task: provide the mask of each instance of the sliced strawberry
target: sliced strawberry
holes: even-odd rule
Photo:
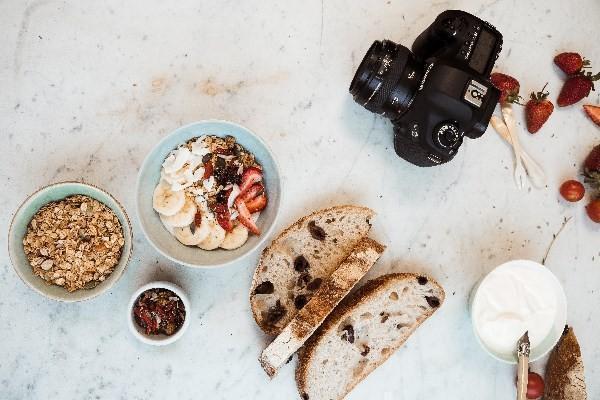
[[[266,206],[268,201],[267,200],[267,196],[263,193],[253,199],[250,200],[245,203],[247,208],[250,213],[254,213],[263,210]]]
[[[245,192],[241,192],[238,196],[238,198],[240,198],[246,203],[250,200],[251,200],[264,193],[264,187],[261,183],[257,183],[249,187]]]
[[[213,165],[211,161],[208,161],[204,163],[204,173],[203,177],[204,179],[208,179],[213,173]]]
[[[253,167],[248,167],[243,173],[241,182],[240,187],[240,193],[243,193],[253,185],[256,183],[261,182],[263,178],[262,172],[259,168]]]
[[[217,218],[217,221],[219,224],[225,231],[230,232],[233,230],[233,224],[230,218],[230,213],[228,208],[226,204],[219,203],[213,208]]]
[[[235,204],[239,214],[238,217],[239,222],[247,228],[251,232],[256,235],[260,235],[260,231],[252,219],[251,214],[246,205],[239,197],[235,200]]]

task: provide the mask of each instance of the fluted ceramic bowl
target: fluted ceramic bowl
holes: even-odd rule
[[[131,255],[132,249],[132,233],[130,221],[125,210],[115,198],[107,192],[95,186],[78,182],[60,182],[43,187],[28,197],[17,210],[10,225],[8,240],[9,253],[12,264],[19,277],[31,288],[37,292],[51,299],[67,302],[73,302],[85,300],[95,297],[107,291],[116,283],[123,273]],[[35,213],[45,205],[51,202],[60,200],[73,195],[84,195],[97,200],[112,210],[118,218],[123,230],[124,244],[119,262],[111,274],[96,286],[89,289],[81,289],[71,292],[60,286],[50,284],[41,278],[35,275],[24,251],[22,242],[30,222]]]

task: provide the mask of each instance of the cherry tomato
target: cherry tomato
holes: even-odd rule
[[[528,382],[526,395],[527,399],[531,399],[532,400],[541,398],[544,394],[544,382],[542,378],[539,374],[533,372],[529,372],[528,377]]]
[[[569,180],[565,182],[560,186],[560,193],[564,199],[570,202],[576,202],[580,200],[584,197],[585,191],[584,185],[575,180]]]
[[[592,201],[586,206],[586,210],[588,215],[591,220],[597,223],[600,223],[600,199],[597,199]]]

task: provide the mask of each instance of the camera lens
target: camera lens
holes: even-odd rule
[[[374,42],[363,59],[356,72],[349,89],[355,101],[371,111],[393,119],[400,117],[409,106],[417,90],[423,74],[423,65],[417,61],[408,48],[388,40]]]

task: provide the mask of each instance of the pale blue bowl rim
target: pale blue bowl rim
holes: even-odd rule
[[[108,291],[122,276],[130,260],[133,250],[133,232],[131,222],[124,206],[112,195],[107,191],[93,184],[71,180],[51,183],[43,186],[28,195],[22,202],[14,213],[8,230],[7,245],[9,257],[11,264],[17,275],[26,286],[45,297],[54,300],[69,303],[90,300]],[[65,290],[65,297],[54,296],[37,288],[30,284],[21,273],[20,269],[16,266],[11,249],[13,227],[20,213],[27,204],[44,191],[61,185],[67,185],[84,186],[101,192],[113,201],[122,213],[127,227],[122,227],[125,239],[129,241],[129,251],[125,254],[121,254],[118,266],[122,263],[122,267],[116,268],[111,275],[116,274],[111,284],[100,287],[101,284],[92,289],[85,289],[91,295],[72,299],[67,296],[71,293]],[[114,211],[112,206],[101,201],[105,205]]]
[[[270,236],[277,223],[279,216],[280,206],[283,201],[283,180],[281,176],[279,163],[275,154],[271,148],[261,136],[257,134],[252,130],[240,124],[231,121],[219,119],[203,119],[180,126],[176,128],[166,135],[157,143],[153,146],[146,156],[139,170],[136,185],[136,211],[140,224],[141,229],[144,235],[155,250],[168,259],[178,264],[197,269],[214,269],[224,267],[239,261],[260,247]],[[197,265],[188,263],[176,258],[159,248],[152,240],[144,225],[140,216],[140,200],[138,194],[140,189],[142,173],[147,167],[155,150],[160,147],[178,132],[199,125],[208,123],[214,123],[228,125],[235,127],[245,132],[255,138],[265,149],[269,154],[275,167],[277,174],[279,186],[278,201],[275,214],[272,222],[266,231],[262,232],[259,239],[252,247],[247,248],[245,252],[236,258],[224,262],[204,265]]]

